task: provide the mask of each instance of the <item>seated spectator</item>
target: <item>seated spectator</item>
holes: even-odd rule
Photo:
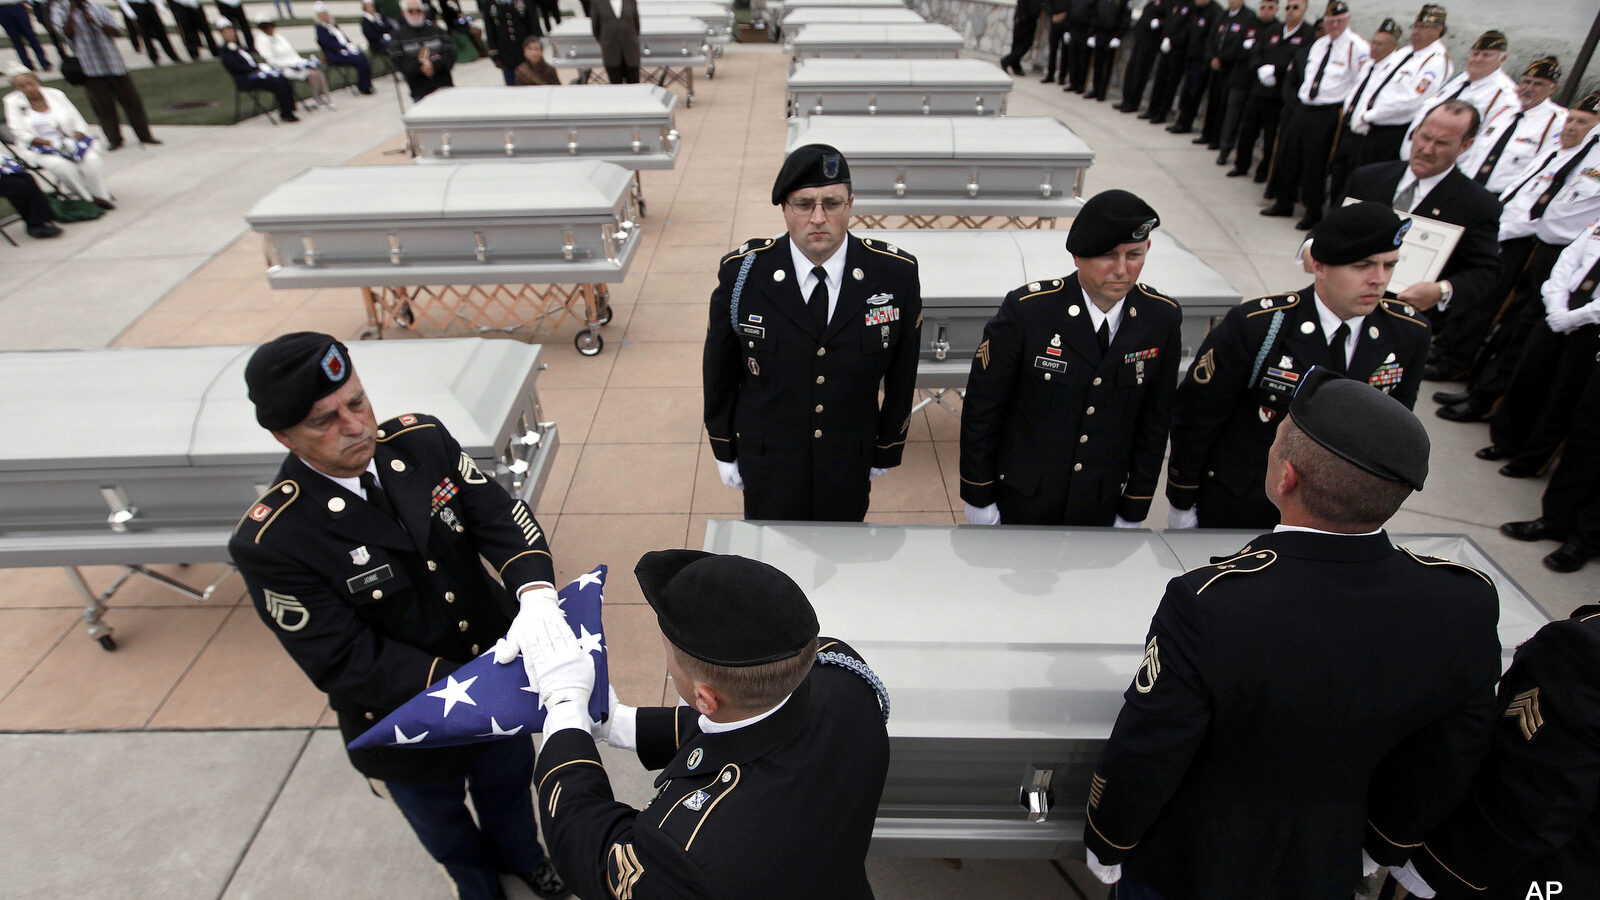
[[[307,59],[294,50],[287,38],[277,32],[274,21],[262,18],[255,23],[263,35],[257,49],[264,61],[281,72],[287,79],[307,82],[318,105],[324,108],[334,108],[326,78],[320,70],[320,62],[315,59]]]
[[[375,55],[385,54],[394,28],[394,22],[377,10],[374,0],[364,0],[361,28],[368,45],[368,51]]]
[[[403,75],[409,87],[412,101],[416,102],[439,88],[453,86],[452,69],[456,61],[457,55],[454,43],[442,28],[426,20],[421,0],[403,0],[401,7],[403,20],[394,24],[387,47],[391,62]]]
[[[436,23],[444,27],[451,33],[460,33],[469,40],[479,57],[488,57],[488,49],[485,43],[483,32],[472,17],[466,15],[458,0],[439,0],[439,16],[435,19]]]
[[[53,224],[53,214],[48,199],[30,173],[17,161],[9,157],[0,156],[0,198],[9,201],[23,219],[28,234],[38,239],[57,237],[62,233],[60,228]]]
[[[38,76],[26,69],[21,69],[9,78],[14,91],[4,97],[4,118],[17,143],[16,151],[23,162],[43,169],[66,190],[82,199],[90,199],[106,210],[114,209],[101,155],[87,131],[88,124],[61,90],[41,86]]]
[[[318,0],[314,7],[317,23],[316,38],[329,65],[356,68],[358,90],[367,96],[373,93],[370,64],[367,58],[334,21],[322,0]]]
[[[561,84],[557,70],[544,59],[541,37],[533,35],[526,38],[523,43],[523,61],[515,68],[515,84],[519,86],[555,85]]]
[[[299,118],[295,114],[295,99],[292,84],[281,72],[264,62],[259,61],[237,41],[237,32],[233,23],[227,19],[220,19],[215,23],[224,44],[218,59],[232,76],[238,90],[261,91],[272,93],[278,101],[280,117],[283,122],[297,122]]]

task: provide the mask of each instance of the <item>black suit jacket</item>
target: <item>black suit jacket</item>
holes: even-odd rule
[[[1109,526],[1118,515],[1132,522],[1146,518],[1160,476],[1179,367],[1181,311],[1174,301],[1140,283],[1125,298],[1120,325],[1106,353],[1100,351],[1076,273],[1067,277],[1021,287],[1009,293],[986,328],[972,366],[963,403],[960,457],[961,496],[975,507],[999,502],[1002,523]]]
[[[379,13],[379,22],[375,22],[363,15],[361,22],[362,33],[368,45],[368,49],[372,54],[386,53],[388,44],[393,30],[393,22]]]
[[[641,24],[636,0],[622,0],[622,15],[618,17],[609,0],[592,0],[589,9],[592,33],[600,45],[603,65],[610,67],[626,66],[636,68],[640,66],[641,50],[640,42]]]
[[[277,483],[242,516],[228,547],[260,617],[317,687],[327,693],[347,743],[437,680],[488,649],[505,633],[516,610],[512,597],[484,571],[480,554],[512,589],[534,581],[554,581],[547,540],[529,510],[481,472],[437,419],[416,413],[381,423],[376,457],[380,483],[404,523],[404,529],[368,502],[290,456],[280,469]],[[353,765],[365,775],[386,780],[425,782],[460,778],[478,750],[469,746],[422,750],[382,748],[349,752]]]
[[[224,68],[232,77],[236,85],[242,88],[249,87],[251,81],[266,77],[272,77],[267,73],[260,72],[259,65],[265,61],[256,56],[243,46],[236,43],[228,43],[219,47],[218,59]]]
[[[1361,872],[1363,833],[1370,828],[1400,842],[1412,842],[1463,794],[1483,752],[1500,664],[1497,593],[1490,579],[1473,569],[1394,548],[1385,534],[1353,536],[1289,532],[1260,535],[1238,555],[1172,579],[1150,625],[1143,666],[1134,678],[1091,782],[1084,842],[1105,864],[1123,863],[1125,877],[1145,882],[1167,900],[1250,898],[1254,900],[1348,900]]]
[[[452,70],[457,58],[455,44],[445,29],[427,20],[419,27],[414,28],[404,21],[394,23],[387,49],[392,63],[405,77],[414,103],[441,87],[453,86]],[[430,56],[434,74],[430,76],[423,74],[419,57],[424,50]]]
[[[716,459],[740,463],[747,518],[861,521],[867,508],[869,468],[898,466],[907,436],[917,370],[922,304],[915,258],[879,240],[848,236],[843,279],[835,310],[824,332],[818,334],[793,271],[789,237],[755,239],[723,258],[711,308],[703,361],[704,421]],[[734,323],[730,302],[742,265],[751,254],[755,258],[746,277]]]
[[[637,719],[638,757],[647,770],[665,767],[655,781],[660,792],[644,811],[615,802],[593,740],[586,732],[568,728],[546,738],[535,774],[542,825],[553,862],[578,897],[686,898],[831,898],[871,900],[864,862],[887,772],[890,749],[876,691],[851,670],[819,662],[781,708],[762,721],[731,732],[703,734],[693,708],[640,708]],[[823,638],[820,651],[860,659],[846,644]]]
[[[1439,184],[1415,205],[1414,214],[1462,226],[1465,230],[1439,277],[1451,282],[1454,294],[1452,304],[1474,305],[1485,302],[1499,279],[1501,268],[1498,237],[1501,205],[1496,197],[1454,167]],[[1398,160],[1363,166],[1350,173],[1345,190],[1348,197],[1391,205],[1401,179],[1410,164]]]
[[[1265,494],[1266,455],[1298,382],[1313,365],[1328,366],[1332,361],[1315,307],[1313,288],[1250,300],[1234,308],[1209,332],[1178,389],[1172,419],[1172,448],[1166,495],[1176,509],[1187,509],[1198,501],[1201,527],[1272,527],[1280,518]],[[1358,341],[1347,375],[1373,384],[1410,407],[1415,403],[1427,357],[1430,327],[1409,306],[1386,300],[1360,323]],[[1262,357],[1275,316],[1284,313],[1275,338]],[[1264,359],[1254,385],[1250,380],[1258,357]]]

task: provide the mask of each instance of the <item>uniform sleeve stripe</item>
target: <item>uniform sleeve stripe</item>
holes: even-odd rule
[[[435,680],[434,675],[440,661],[441,657],[435,657],[431,664],[423,687],[425,689],[433,684]]]
[[[506,569],[511,563],[524,556],[537,554],[544,555],[548,558],[551,556],[549,552],[542,550],[535,550],[531,549],[517,554],[506,561],[498,570],[502,577]]]
[[[1424,842],[1421,846],[1426,850],[1431,858],[1443,869],[1462,884],[1472,890],[1481,892],[1487,890],[1487,886],[1482,886],[1474,884],[1468,881],[1442,861],[1437,856]]]
[[[583,759],[578,759],[566,762],[556,766],[549,770],[541,779],[539,785],[538,790],[541,794],[545,784],[553,774],[564,768],[571,766],[585,764],[592,765],[604,769],[603,765],[599,760]]]
[[[960,480],[963,483],[970,484],[976,486],[986,486],[991,485],[995,482],[993,480],[983,481],[974,481],[961,477]]]
[[[1423,846],[1421,842],[1407,844],[1398,842],[1389,837],[1385,834],[1373,823],[1369,820],[1368,824],[1377,835],[1393,847],[1404,849],[1409,849]]]
[[[1137,842],[1127,845],[1120,845],[1112,841],[1104,835],[1093,822],[1092,816],[1092,812],[1086,808],[1086,820],[1090,826],[1099,837],[1112,847],[1119,850],[1130,850],[1137,846]]]

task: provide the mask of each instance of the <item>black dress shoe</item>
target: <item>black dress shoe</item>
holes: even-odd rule
[[[1165,114],[1157,116],[1149,116],[1149,122],[1153,125],[1160,125],[1165,124],[1166,118]]]
[[[59,226],[47,222],[39,225],[31,226],[26,227],[26,233],[32,237],[40,239],[54,238],[62,234],[62,230]]]
[[[1193,144],[1204,144],[1209,143],[1209,139],[1206,136],[1202,135],[1195,138],[1190,142]]]
[[[1226,177],[1241,177],[1249,174],[1248,169],[1243,169],[1235,167],[1231,169],[1226,173]]]
[[[1574,541],[1567,541],[1561,547],[1544,557],[1543,562],[1546,567],[1556,572],[1565,573],[1577,572],[1594,556],[1582,545]]]
[[[1557,526],[1541,516],[1535,520],[1503,523],[1499,530],[1506,536],[1519,541],[1531,542],[1545,540],[1566,541],[1566,529]]]
[[[1067,85],[1064,90],[1071,93],[1084,94],[1085,88],[1080,85]]]
[[[570,891],[564,881],[547,859],[534,871],[527,873],[515,873],[513,877],[525,884],[538,896],[550,900],[570,896]]]
[[[1431,362],[1424,367],[1423,378],[1430,381],[1458,381],[1465,380],[1468,373]]]
[[[1165,128],[1170,133],[1179,135],[1192,133],[1192,128],[1184,126],[1180,123],[1175,123]]]
[[[1041,83],[1055,83],[1056,81],[1054,74],[1047,74],[1042,80],[1041,78]]]
[[[1514,460],[1498,469],[1500,475],[1511,478],[1526,478],[1538,475],[1542,467],[1538,465]]]
[[[1440,407],[1436,412],[1436,416],[1450,421],[1465,422],[1477,422],[1486,421],[1488,416],[1486,411],[1468,401]]]
[[[1227,165],[1229,162],[1229,156],[1231,155],[1231,151],[1220,151],[1216,161],[1216,165]]]
[[[1455,392],[1437,391],[1432,396],[1432,400],[1438,404],[1452,405],[1467,402],[1470,398],[1470,392],[1465,391]]]
[[[1293,215],[1294,209],[1292,204],[1277,202],[1270,207],[1260,210],[1260,215],[1271,217],[1289,217]]]
[[[1512,452],[1492,444],[1482,448],[1474,452],[1475,457],[1481,460],[1488,461],[1498,461],[1510,458],[1513,455]]]
[[[1107,99],[1105,95],[1096,93],[1085,94],[1085,99],[1093,100],[1101,103]]]
[[[1309,231],[1315,227],[1320,221],[1320,216],[1313,217],[1312,215],[1308,214],[1295,223],[1295,228],[1302,231]]]
[[[1254,182],[1259,184],[1266,183],[1268,176],[1268,171],[1264,169],[1257,171],[1253,178]]]
[[[288,123],[293,123],[299,121],[298,117],[291,113],[284,113],[280,114],[280,121]]]

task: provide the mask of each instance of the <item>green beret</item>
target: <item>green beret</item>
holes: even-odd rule
[[[348,381],[353,371],[345,345],[330,335],[312,332],[297,332],[281,336],[259,347],[247,363],[245,373],[248,395],[255,406],[257,422],[267,430],[281,431],[301,422],[319,400],[335,391]]]
[[[788,155],[775,180],[771,197],[773,205],[781,205],[790,193],[801,189],[841,183],[848,185],[850,181],[848,164],[840,151],[832,146],[823,144],[808,144],[797,148]]]
[[[1402,220],[1393,209],[1382,203],[1366,201],[1335,208],[1315,226],[1310,252],[1313,259],[1328,265],[1349,265],[1373,255],[1399,249],[1411,224],[1409,220]]]
[[[1364,471],[1388,481],[1407,484],[1420,492],[1427,476],[1430,446],[1428,433],[1414,413],[1393,397],[1367,384],[1338,375],[1325,367],[1315,366],[1304,375],[1290,403],[1289,413],[1295,425],[1317,444]]]
[[[775,662],[799,655],[819,633],[819,625],[812,606],[801,589],[789,576],[769,564],[737,556],[690,550],[667,550],[645,553],[634,570],[648,604],[656,611],[660,630],[670,643],[696,659],[719,666],[746,667]]]
[[[1153,229],[1159,226],[1160,220],[1157,212],[1137,196],[1127,191],[1114,189],[1101,192],[1085,202],[1073,221],[1066,240],[1066,249],[1075,256],[1094,257],[1109,253],[1121,244],[1146,240]]]

